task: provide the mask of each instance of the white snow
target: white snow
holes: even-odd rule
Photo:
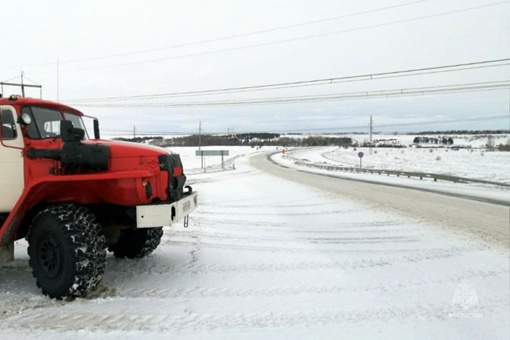
[[[373,174],[323,170],[294,163],[298,161],[305,161],[311,165],[329,164],[350,167],[360,167],[358,153],[363,151],[362,166],[366,168],[409,171],[426,172],[459,176],[469,178],[510,184],[510,152],[486,152],[484,156],[480,156],[480,151],[475,153],[465,150],[454,151],[434,150],[433,154],[437,155],[442,152],[446,155],[444,165],[435,166],[430,159],[430,152],[415,148],[399,149],[373,148],[371,154],[368,148],[345,149],[336,147],[317,147],[286,150],[286,154],[278,153],[271,156],[272,160],[287,167],[303,170],[309,172],[342,178],[361,180],[377,183],[390,184],[447,193],[477,197],[483,199],[491,199],[510,202],[510,187],[475,183],[466,184],[441,181],[433,182],[431,178],[421,180],[417,177],[406,178]],[[400,158],[399,162],[394,158]]]
[[[451,149],[418,148],[408,148],[402,149],[392,148],[350,148],[326,147],[328,148],[308,148],[287,153],[287,157],[293,160],[306,160],[316,163],[325,163],[348,167],[360,167],[359,152],[363,152],[361,164],[363,168],[410,171],[443,174],[505,183],[510,184],[510,152],[501,152],[497,151],[489,152],[477,150],[461,149],[455,151]]]
[[[190,226],[186,230],[180,225],[165,229],[162,243],[152,256],[138,260],[120,260],[108,255],[106,274],[98,290],[88,298],[67,302],[54,301],[42,296],[31,275],[26,253],[27,244],[24,240],[16,241],[16,261],[0,267],[0,340],[28,338],[47,339],[303,339],[509,339],[509,273],[508,250],[481,242],[473,237],[436,227],[428,222],[378,210],[258,171],[250,166],[246,156],[236,158],[236,170],[213,172],[190,171],[200,167],[200,158],[194,156],[194,148],[171,148],[182,156],[189,182],[199,193],[199,208],[190,218]],[[294,157],[301,157],[316,161],[327,161],[321,154],[328,149],[309,149],[293,153]],[[258,151],[251,148],[230,148],[230,157]],[[480,167],[497,162],[486,153]],[[492,192],[492,187],[464,186]],[[422,185],[439,185],[431,181],[421,181]],[[291,159],[279,159],[291,165]],[[409,179],[391,178],[397,182]],[[206,163],[221,161],[211,158]]]

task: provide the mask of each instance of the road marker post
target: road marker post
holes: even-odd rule
[[[362,159],[364,155],[364,153],[360,151],[358,154],[358,156],[360,159],[360,165],[359,167],[361,170],[362,166]]]

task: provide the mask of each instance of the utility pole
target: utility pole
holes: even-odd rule
[[[199,152],[201,156],[201,169],[205,168],[204,167],[203,156],[201,149],[201,120],[199,123]]]
[[[25,97],[25,92],[24,88],[23,79],[24,72],[22,70],[21,73],[21,83],[22,97]]]
[[[372,139],[373,131],[373,119],[371,114],[370,119],[370,125],[369,123],[370,130],[370,134],[369,141],[370,145],[369,152],[370,156],[372,153],[372,149],[373,137]]]
[[[24,84],[23,81],[23,73],[22,71],[21,83],[1,82],[0,83],[0,93],[1,95],[5,94],[4,91],[4,85],[6,86],[10,86],[21,87],[23,98],[25,95],[25,87],[34,88],[39,88],[40,90],[40,95],[42,99],[42,86],[40,85]]]
[[[372,144],[373,138],[372,140],[373,130],[373,120],[371,115],[370,118],[370,126],[369,124],[370,128],[370,144]]]
[[[59,100],[59,60],[57,60],[57,103]]]
[[[137,137],[136,136],[136,126],[133,126],[133,138]]]

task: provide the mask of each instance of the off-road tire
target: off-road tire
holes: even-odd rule
[[[163,234],[163,227],[157,227],[155,228],[131,229],[123,230],[117,243],[109,247],[109,251],[112,251],[115,257],[122,258],[126,257],[131,259],[138,258],[142,258],[152,253],[159,245]]]
[[[85,207],[74,204],[59,204],[50,206],[38,213],[33,220],[26,238],[29,244],[28,250],[29,262],[38,287],[42,289],[43,294],[59,299],[84,296],[96,287],[103,277],[106,265],[106,240],[94,215]]]

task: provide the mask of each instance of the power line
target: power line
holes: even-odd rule
[[[420,121],[404,123],[397,123],[377,124],[377,128],[400,127],[418,126],[427,125],[440,125],[465,122],[487,121],[492,120],[508,119],[508,115],[493,115],[489,116],[472,117],[446,120],[440,120]],[[315,131],[337,131],[359,129],[365,129],[367,125],[353,125],[349,126],[344,126],[315,128],[297,129],[278,129],[264,130],[265,132],[284,133],[297,133]],[[189,131],[176,132],[160,131],[142,131],[136,135],[141,136],[168,135],[187,135],[196,134],[196,131],[193,132]],[[103,131],[114,131],[119,133],[108,134],[111,136],[119,136],[128,135],[133,132],[129,130],[112,130],[106,129]],[[252,130],[237,132],[241,133],[258,132]],[[214,135],[214,132],[210,133]]]
[[[427,0],[421,0],[413,2],[390,6],[365,11],[357,12],[345,15],[322,19],[272,28],[245,33],[205,40],[188,43],[180,44],[164,47],[150,49],[112,55],[100,57],[94,57],[81,59],[65,62],[65,63],[86,61],[125,56],[148,53],[153,52],[184,47],[193,46],[208,43],[229,40],[237,38],[255,35],[304,26],[311,25],[324,22],[333,21],[350,17],[362,15],[397,8],[412,5],[419,3],[429,1]]]
[[[492,115],[494,116],[475,117],[447,120],[437,121],[439,120],[428,121],[424,121],[404,123],[398,123],[378,124],[377,127],[380,128],[385,127],[397,127],[425,125],[439,125],[446,124],[463,122],[484,121],[491,120],[508,119],[509,117],[505,115]],[[330,131],[352,129],[365,129],[367,125],[356,125],[358,126],[336,127],[317,128],[297,129],[274,130],[271,132],[294,132],[317,131]]]
[[[334,21],[351,17],[383,11],[412,5],[428,1],[429,0],[419,0],[411,2],[400,4],[352,13],[344,15],[321,19],[271,28],[244,33],[210,39],[203,40],[187,43],[173,45],[169,46],[122,53],[109,55],[84,58],[59,62],[62,64],[66,64],[79,62],[113,58],[133,55],[149,53],[172,49],[199,45],[209,43],[234,39],[244,37],[262,34],[276,31],[317,24],[330,21]],[[32,67],[54,65],[54,63],[44,63],[40,64],[27,65],[26,67]],[[9,68],[13,68],[12,67],[2,67],[0,69]]]
[[[150,100],[158,98],[167,98],[191,96],[234,93],[291,88],[306,86],[325,85],[342,82],[361,81],[374,80],[407,76],[412,76],[436,73],[460,71],[489,67],[497,67],[510,65],[510,58],[506,58],[458,64],[446,65],[433,67],[412,69],[369,74],[318,79],[258,85],[217,89],[193,91],[156,94],[114,97],[75,99],[66,100],[67,103],[80,103],[85,102],[143,100]]]
[[[5,82],[9,82],[16,79],[20,78],[19,74],[18,76],[2,81]]]
[[[216,54],[220,53],[247,49],[259,47],[275,45],[285,43],[298,41],[346,33],[394,25],[404,23],[432,18],[459,13],[491,7],[510,3],[507,1],[503,1],[479,6],[472,7],[456,10],[438,13],[430,15],[416,17],[408,19],[393,21],[384,23],[337,31],[311,35],[268,42],[222,49],[188,54],[176,56],[121,63],[96,66],[92,67],[80,68],[67,70],[67,72],[92,70],[97,69],[117,67],[136,65],[185,58],[206,55]],[[39,72],[42,73],[54,73],[54,71],[50,72]]]
[[[79,104],[79,106],[88,107],[117,108],[121,107],[124,108],[171,108],[188,107],[211,106],[250,105],[273,104],[283,104],[303,102],[331,101],[380,98],[390,98],[406,96],[424,95],[465,92],[470,91],[497,90],[506,89],[510,87],[510,80],[473,83],[454,84],[439,86],[422,87],[414,88],[353,92],[330,94],[280,97],[260,98],[254,99],[196,102],[165,103],[131,104]]]
[[[149,60],[132,62],[120,64],[113,64],[87,68],[75,69],[75,71],[97,69],[109,67],[113,67],[126,66],[147,63],[164,61],[174,59],[184,58],[205,55],[215,54],[225,52],[240,50],[258,47],[267,46],[290,42],[310,39],[338,34],[358,31],[375,28],[399,24],[436,17],[453,14],[479,9],[489,7],[510,3],[508,1],[504,1],[480,6],[473,7],[430,15],[395,21],[379,24],[356,28],[332,32],[325,33],[275,41],[250,45],[204,52],[171,57],[161,58]]]

